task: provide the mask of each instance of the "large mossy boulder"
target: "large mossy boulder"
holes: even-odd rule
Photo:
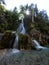
[[[44,46],[49,45],[49,36],[45,34],[43,34],[38,30],[36,28],[32,28],[34,29],[31,29],[30,34],[31,37],[36,40],[40,43],[40,45]]]
[[[19,49],[31,49],[31,47],[32,45],[30,36],[28,35],[19,34]]]
[[[15,37],[14,33],[13,35],[11,31],[7,31],[5,32],[0,44],[0,48],[12,48],[14,41]]]
[[[32,38],[40,41],[41,39],[41,35],[40,31],[39,31],[34,28],[32,30],[31,28],[30,35]]]

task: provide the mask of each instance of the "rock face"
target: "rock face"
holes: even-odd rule
[[[16,53],[8,55],[10,56],[5,56],[1,59],[0,60],[0,65],[49,65],[49,51],[48,53],[49,50],[41,51],[37,51],[29,50],[31,51],[25,50],[27,51],[21,51],[21,52],[16,54]]]
[[[31,37],[36,40],[42,45],[45,46],[43,45],[48,45],[49,43],[49,36],[47,35],[42,34],[41,32],[34,28],[32,30],[31,28],[30,35]]]
[[[32,44],[31,41],[31,37],[30,39],[29,35],[25,35],[19,34],[19,44],[18,42],[19,46],[19,49],[31,49]]]
[[[41,33],[34,28],[30,31],[31,38],[32,37],[34,39],[41,41]]]
[[[3,37],[2,38],[0,45],[0,49],[5,48],[11,48],[13,46],[14,38],[15,40],[15,35],[11,33],[13,32],[8,31],[10,32],[5,32]]]

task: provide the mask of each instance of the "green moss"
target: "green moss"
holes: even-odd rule
[[[15,37],[12,33],[11,31],[8,31],[4,32],[4,35],[1,42],[0,47],[3,48],[9,48],[13,46],[10,46],[14,44],[13,43]]]
[[[19,34],[19,49],[31,49],[31,37],[30,39],[29,35],[25,35]]]

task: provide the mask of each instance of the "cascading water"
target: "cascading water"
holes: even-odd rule
[[[32,43],[37,50],[45,49],[49,49],[46,47],[40,46],[40,45],[36,40],[32,40]]]
[[[17,33],[16,32],[16,37],[14,43],[13,48],[17,48],[18,50],[18,39],[19,37]]]
[[[18,42],[19,38],[18,40],[19,36],[17,33],[26,34],[26,31],[24,27],[24,24],[23,19],[19,26],[17,30],[16,36],[13,48],[17,48],[18,50]],[[40,46],[40,45],[36,40],[32,40],[32,43],[37,50],[44,49],[49,49],[46,47]]]
[[[32,40],[32,42],[33,42],[35,46],[40,46],[38,42],[36,40]]]
[[[24,24],[23,19],[19,26],[17,30],[15,41],[13,47],[13,48],[17,48],[18,50],[18,43],[19,37],[18,33],[25,34],[26,34],[26,31],[24,27]]]
[[[23,20],[22,18],[22,23],[21,21],[19,28],[18,26],[17,32],[22,34],[26,34],[26,29],[25,31],[24,24]]]
[[[13,48],[18,48],[18,42],[19,38],[18,40],[19,36],[18,33],[25,34],[26,34],[26,30],[25,29],[23,19],[24,17],[21,13],[20,17],[22,21],[21,22],[17,30],[16,36]],[[35,48],[39,50],[40,49],[48,49],[46,47],[40,46],[40,45],[36,40],[32,40],[32,44],[33,44]]]

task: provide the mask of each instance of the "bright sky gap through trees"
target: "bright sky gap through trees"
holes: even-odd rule
[[[24,5],[29,4],[30,6],[31,3],[36,4],[37,4],[38,9],[41,10],[46,10],[46,11],[49,17],[49,10],[48,6],[49,4],[49,0],[5,0],[6,6],[7,9],[11,10],[16,6],[18,9],[20,5]]]

